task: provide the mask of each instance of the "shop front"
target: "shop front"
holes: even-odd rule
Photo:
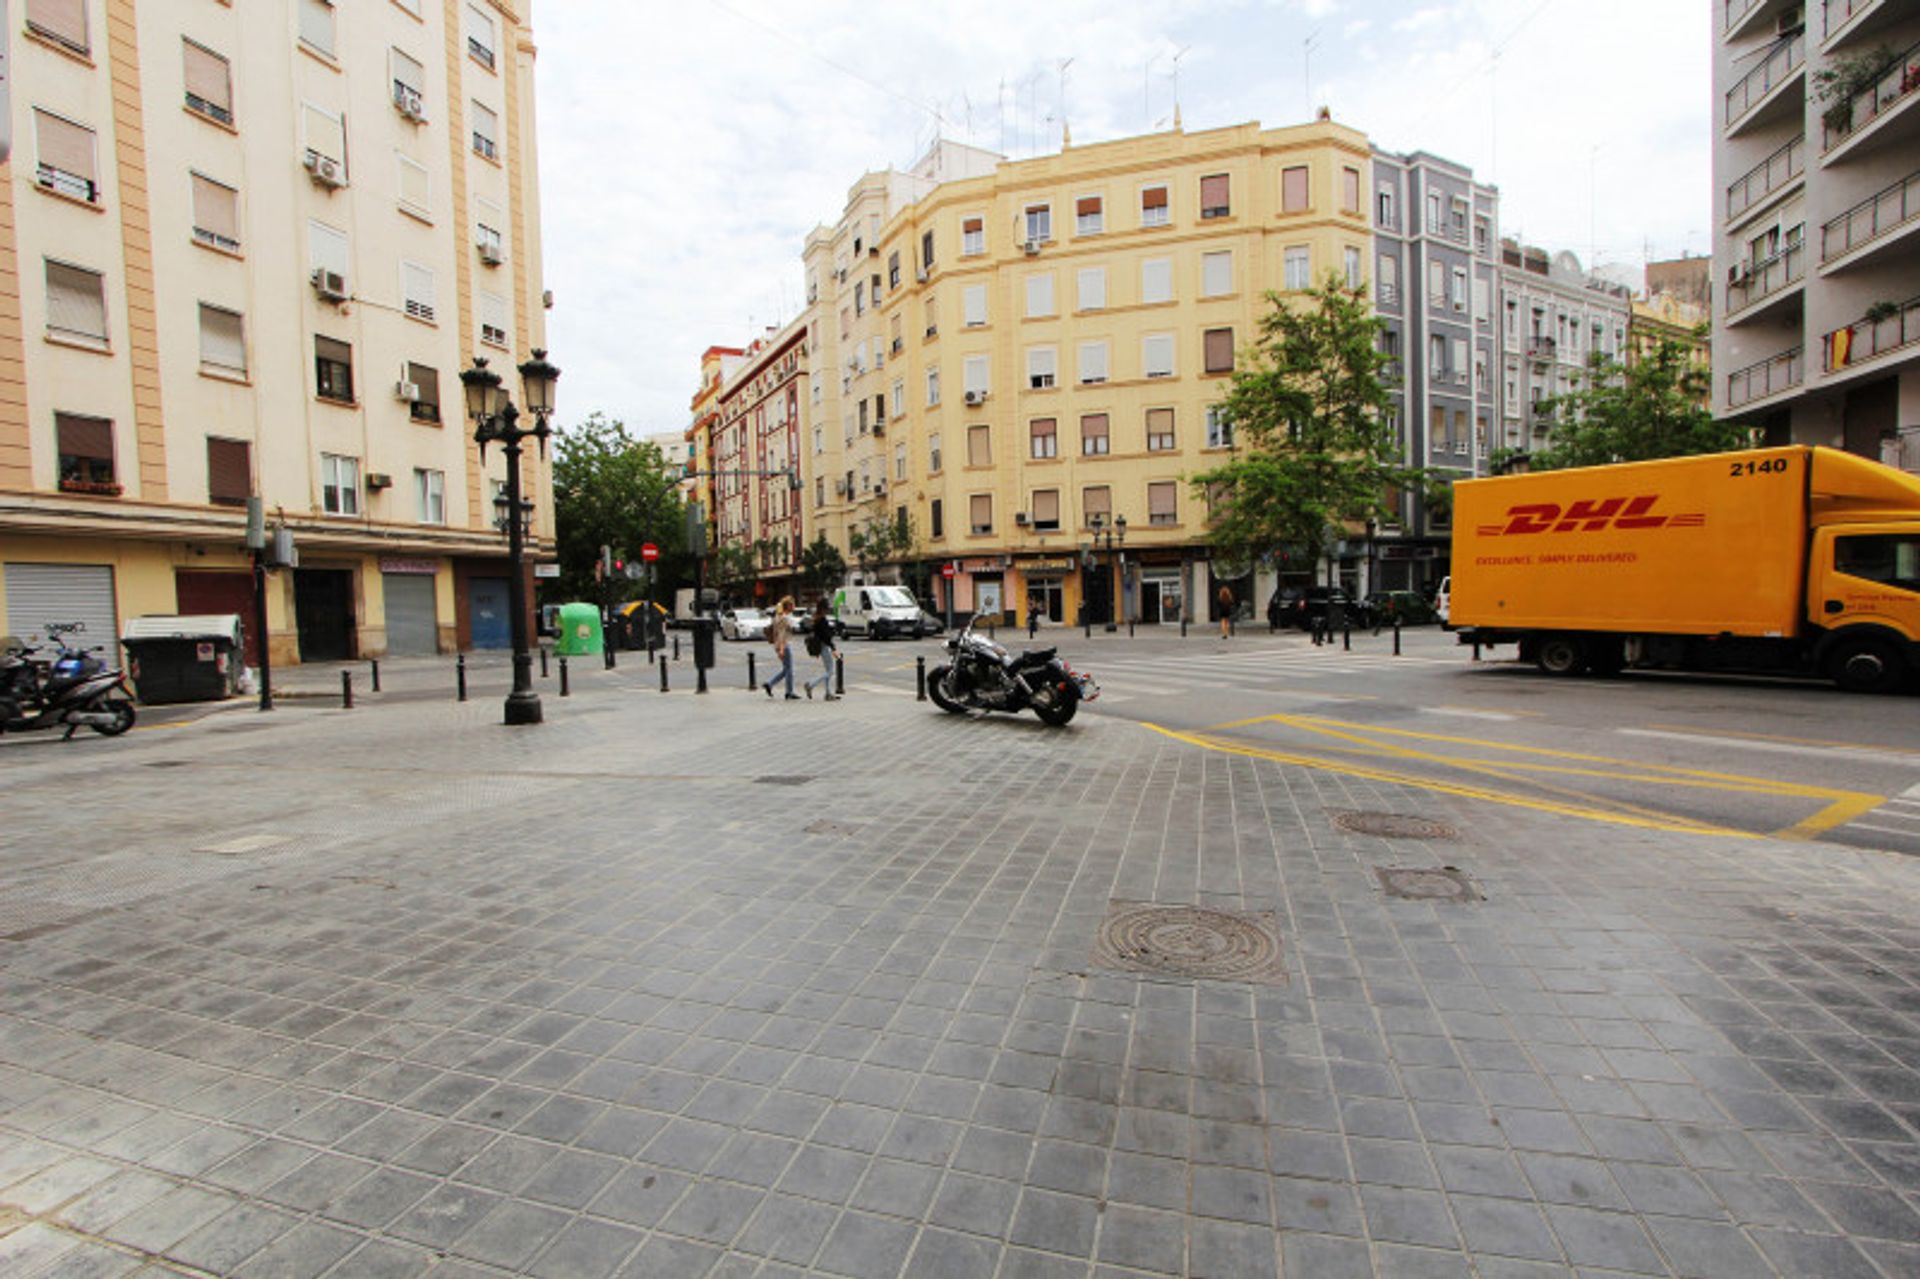
[[[1178,623],[1184,615],[1185,587],[1183,566],[1178,563],[1144,563],[1140,564],[1135,619],[1142,624]]]
[[[1078,567],[1078,561],[1072,556],[1026,558],[1016,562],[1022,591],[1015,619],[1022,625],[1029,625],[1036,616],[1040,624],[1064,624],[1074,616],[1068,583]]]

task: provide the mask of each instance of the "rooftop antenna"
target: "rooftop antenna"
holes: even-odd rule
[[[1179,86],[1179,63],[1192,46],[1187,45],[1181,47],[1172,57],[1172,81],[1174,102],[1173,127],[1175,131],[1181,131],[1182,125]]]
[[[1067,107],[1067,71],[1074,61],[1074,57],[1068,57],[1058,61],[1058,89],[1059,113],[1062,125],[1062,150],[1066,149],[1070,144],[1070,138]]]
[[[1306,117],[1312,118],[1314,111],[1311,84],[1311,56],[1319,40],[1320,29],[1316,29],[1302,41],[1303,51],[1303,69]]]
[[[996,110],[998,118],[1000,134],[999,151],[1003,156],[1007,153],[1005,96],[1006,84],[1004,75],[1000,78],[996,100]]]
[[[1143,132],[1150,130],[1152,117],[1151,113],[1150,98],[1151,68],[1161,55],[1157,50],[1146,62],[1143,68]]]

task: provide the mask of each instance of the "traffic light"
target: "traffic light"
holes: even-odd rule
[[[612,561],[612,571],[617,574],[624,573],[626,565],[623,558],[617,557]]]
[[[614,570],[614,560],[612,548],[604,543],[600,549],[600,569],[602,578],[610,577]]]

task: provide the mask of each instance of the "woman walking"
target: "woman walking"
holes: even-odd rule
[[[1219,589],[1217,597],[1220,625],[1220,638],[1227,639],[1231,634],[1232,617],[1235,606],[1235,598],[1230,586],[1223,583]]]
[[[821,674],[804,682],[805,695],[811,700],[815,684],[823,685],[825,700],[836,700],[833,679],[839,655],[826,599],[822,597],[806,624],[806,645],[808,654],[821,660],[823,669]]]
[[[800,700],[794,690],[793,658],[789,641],[793,630],[792,615],[794,603],[790,595],[779,600],[775,614],[767,629],[767,637],[780,660],[780,669],[762,685],[769,698],[773,698],[773,684],[785,680],[785,700]]]

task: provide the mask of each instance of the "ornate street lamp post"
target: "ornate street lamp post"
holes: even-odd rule
[[[1124,610],[1124,580],[1116,582],[1120,561],[1120,549],[1124,546],[1127,524],[1125,515],[1115,517],[1109,529],[1104,515],[1096,513],[1091,519],[1092,539],[1095,548],[1104,548],[1109,554],[1108,578],[1110,597],[1109,615],[1104,628],[1109,632],[1117,631],[1119,613]]]
[[[513,687],[505,701],[504,722],[509,725],[542,723],[542,702],[533,688],[524,553],[530,504],[523,500],[520,473],[521,443],[528,438],[537,439],[544,460],[553,406],[553,391],[560,371],[546,360],[544,350],[534,349],[530,360],[520,366],[524,398],[535,425],[528,429],[519,426],[520,413],[503,387],[501,376],[488,368],[485,357],[475,357],[473,367],[460,373],[468,413],[475,423],[475,437],[483,459],[489,443],[500,444],[506,456],[506,490],[502,507],[510,561],[509,596],[513,675]]]

